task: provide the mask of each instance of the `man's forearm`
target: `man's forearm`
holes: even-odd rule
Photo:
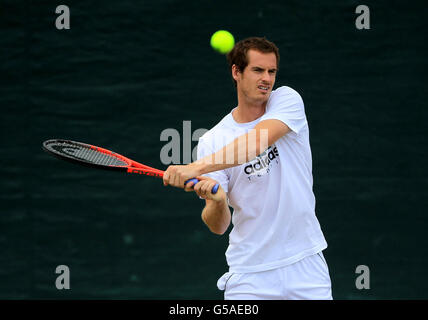
[[[205,157],[193,163],[198,166],[200,170],[203,174],[228,168],[243,164],[253,159],[264,150],[268,147],[267,130],[251,130],[250,132],[239,137],[215,153]]]
[[[272,119],[262,121],[247,133],[236,138],[230,143],[215,153],[205,157],[193,163],[198,169],[201,174],[222,170],[246,163],[253,159],[281,137],[290,131],[289,127],[279,120]]]
[[[204,222],[212,232],[221,235],[226,231],[229,226],[231,219],[231,214],[225,198],[220,201],[210,200],[206,200],[206,205],[202,212],[201,218]]]

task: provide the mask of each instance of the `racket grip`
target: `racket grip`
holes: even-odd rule
[[[214,194],[216,194],[218,190],[219,186],[218,182],[212,189],[211,192]],[[194,185],[198,183],[199,181],[198,179],[194,178],[188,180],[184,183],[186,184],[190,182],[194,182]]]

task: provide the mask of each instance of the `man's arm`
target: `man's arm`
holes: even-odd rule
[[[202,212],[201,217],[203,221],[207,226],[210,230],[212,232],[216,234],[221,235],[225,233],[228,228],[230,224],[231,219],[231,215],[230,210],[227,204],[227,200],[225,199],[220,201],[210,200],[206,200],[206,205]]]
[[[227,203],[227,196],[221,186],[219,188],[216,194],[211,194],[212,187],[218,182],[214,180],[203,176],[201,181],[195,185],[193,189],[188,187],[184,190],[189,191],[195,191],[197,195],[205,200],[206,204],[202,212],[201,217],[205,224],[207,225],[211,232],[221,235],[228,229],[231,219],[231,215],[229,207]]]
[[[198,177],[203,174],[236,166],[247,162],[253,159],[280,138],[292,130],[286,124],[279,120],[271,119],[260,121],[252,131],[237,138],[217,152],[185,166],[169,166],[164,175],[164,185],[170,185],[183,188],[184,182],[191,178]]]
[[[194,162],[194,165],[199,166],[202,175],[203,174],[236,166],[247,162],[253,159],[281,137],[290,131],[289,127],[280,120],[270,119],[259,122],[249,133],[248,133],[237,138],[229,144],[224,147],[219,151]]]

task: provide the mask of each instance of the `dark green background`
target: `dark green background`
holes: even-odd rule
[[[235,92],[224,57],[214,52],[209,45],[210,35],[218,29],[228,29],[239,40],[249,36],[265,36],[277,44],[282,54],[277,84],[291,86],[303,96],[310,128],[313,159],[314,190],[317,198],[317,214],[329,245],[325,253],[330,269],[334,299],[424,299],[428,297],[427,216],[427,153],[426,56],[427,6],[425,1],[230,1],[136,1],[29,1],[8,0],[0,2],[0,102],[1,112],[0,202],[0,299],[58,298],[101,299],[222,299],[222,292],[216,289],[216,280],[227,270],[224,254],[229,237],[212,235],[199,219],[203,203],[192,194],[165,187],[155,178],[124,175],[87,169],[61,162],[42,152],[41,141],[51,138],[67,138],[103,146],[155,167],[164,169],[159,156],[161,148],[160,133],[169,127],[181,131],[183,120],[192,120],[192,130],[213,127],[236,103]],[[61,264],[69,266],[71,273],[71,290],[56,290],[54,269]],[[71,30],[55,29],[55,8],[61,4],[69,5],[71,12]],[[368,5],[371,11],[371,30],[357,30],[355,8],[360,4]],[[366,264],[371,270],[370,290],[357,290],[355,268]]]

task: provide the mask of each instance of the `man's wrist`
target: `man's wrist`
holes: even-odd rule
[[[212,201],[210,202],[212,206],[218,208],[218,209],[222,209],[225,204],[227,205],[227,199],[226,194],[222,191],[219,190],[210,200]]]
[[[208,168],[208,164],[200,160],[193,162],[191,165],[195,168],[198,173],[198,175],[201,175],[209,172]]]

